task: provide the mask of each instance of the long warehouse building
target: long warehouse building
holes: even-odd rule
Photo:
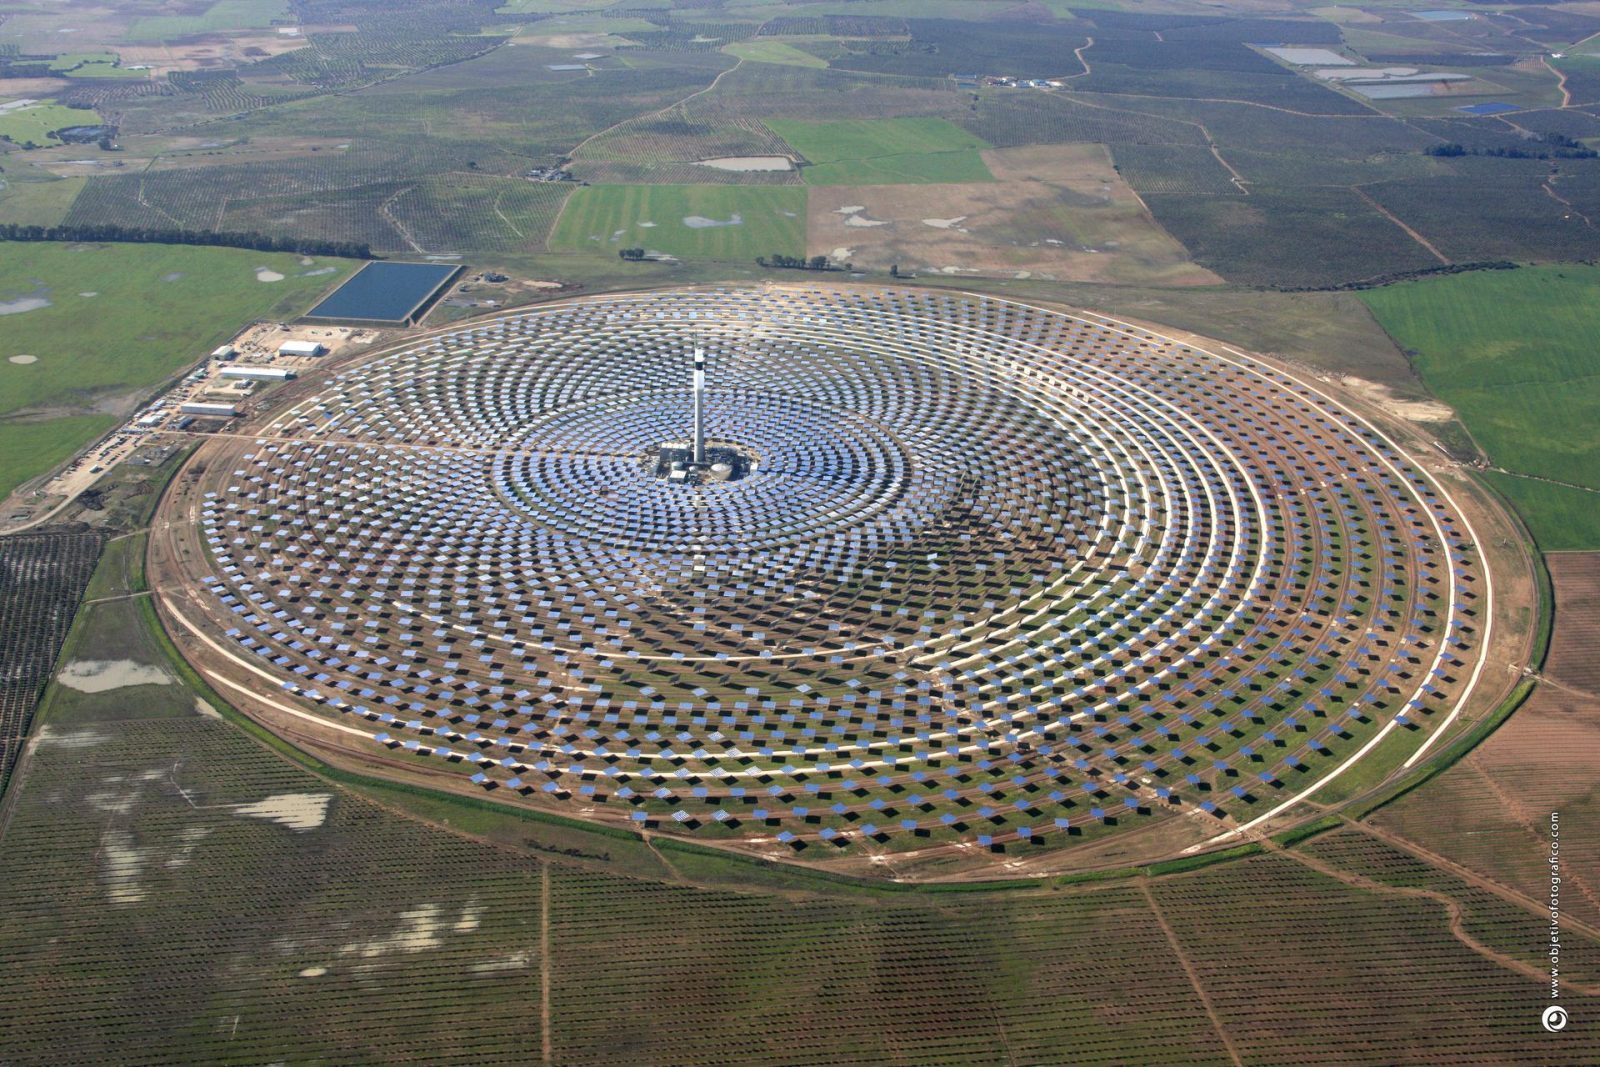
[[[266,366],[237,364],[221,368],[219,373],[222,378],[279,381],[287,381],[296,377],[295,372],[288,368]]]
[[[238,405],[226,403],[187,402],[180,405],[179,412],[186,415],[209,416],[213,417],[220,416],[231,417],[239,415]]]

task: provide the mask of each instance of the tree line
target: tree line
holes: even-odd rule
[[[1447,264],[1431,267],[1386,273],[1368,278],[1327,285],[1309,286],[1264,286],[1268,290],[1282,292],[1315,292],[1356,291],[1380,288],[1398,282],[1430,277],[1481,271],[1504,270],[1515,270],[1520,268],[1520,263],[1508,260],[1495,260]]]
[[[228,232],[132,227],[110,224],[39,226],[40,225],[0,224],[0,241],[138,243],[232,247],[267,252],[279,252],[363,259],[377,258],[366,243],[326,240],[303,237],[276,237],[254,232]]]
[[[1566,135],[1550,132],[1530,142],[1531,147],[1515,146],[1480,147],[1470,148],[1462,144],[1454,142],[1430,146],[1424,149],[1425,154],[1437,157],[1452,158],[1470,155],[1503,158],[1530,159],[1588,159],[1600,156],[1599,152]]]
[[[830,262],[826,255],[813,256],[809,258],[788,255],[780,253],[775,253],[769,256],[758,256],[755,261],[759,267],[768,268],[793,269],[819,271],[849,271],[853,269],[853,264],[847,263],[841,266]]]

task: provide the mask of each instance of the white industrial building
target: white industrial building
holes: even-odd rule
[[[240,414],[237,405],[229,403],[195,402],[184,402],[179,409],[181,414],[216,417],[232,417]]]
[[[325,347],[318,342],[292,340],[282,342],[277,349],[279,356],[304,357],[313,357],[323,355],[326,351]]]
[[[271,381],[286,381],[294,378],[295,374],[291,369],[282,367],[237,364],[220,368],[220,377],[235,379],[249,379]]]

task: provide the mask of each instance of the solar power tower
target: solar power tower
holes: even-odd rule
[[[693,430],[692,463],[697,467],[704,467],[706,463],[704,423],[705,355],[703,348],[696,346],[693,355]]]

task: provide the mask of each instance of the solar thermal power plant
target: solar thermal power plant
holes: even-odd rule
[[[588,820],[819,857],[950,849],[1011,854],[1141,834],[1192,847],[1224,844],[1271,818],[1309,817],[1304,795],[1367,759],[1425,753],[1469,697],[1488,643],[1487,578],[1472,532],[1447,493],[1375,428],[1310,385],[1254,357],[1198,348],[1112,319],[973,295],[867,287],[691,288],[570,300],[454,328],[293,384],[279,407],[238,434],[206,441],[165,506],[174,523],[160,606],[198,669],[229,699],[280,730],[401,775]]]

